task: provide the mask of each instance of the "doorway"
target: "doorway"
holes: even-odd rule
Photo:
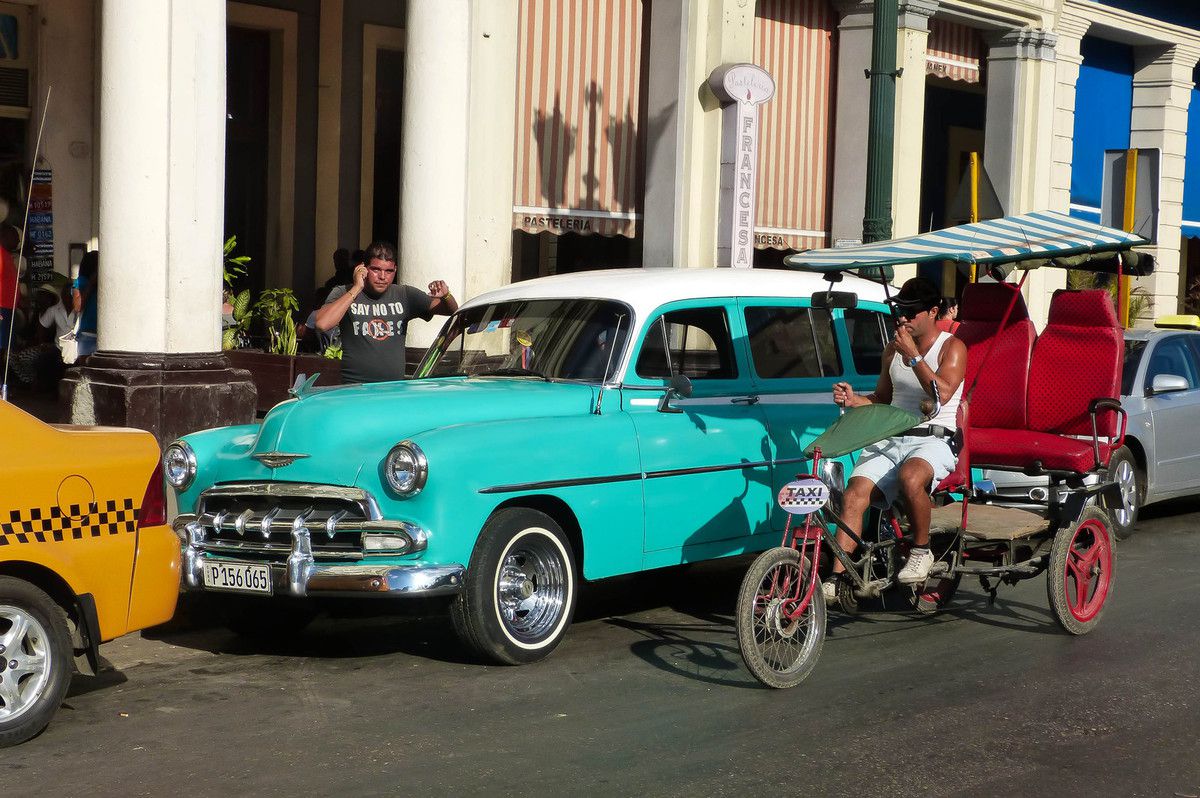
[[[971,151],[983,153],[986,109],[986,95],[983,84],[964,84],[946,79],[928,77],[926,83],[921,197],[919,231],[924,232],[941,229],[964,220],[950,219],[950,208],[961,181],[967,170]],[[923,264],[918,273],[940,284],[945,294],[957,296],[965,279],[954,266],[935,264]]]

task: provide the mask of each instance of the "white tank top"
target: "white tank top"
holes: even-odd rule
[[[923,413],[920,406],[924,400],[933,401],[922,387],[913,369],[906,364],[904,356],[896,352],[889,367],[889,374],[893,388],[892,405],[907,410],[923,417]],[[957,412],[963,391],[963,386],[961,382],[951,397],[942,397],[942,407],[936,416],[918,425],[922,427],[933,425],[939,425],[952,430],[957,428]],[[941,351],[944,343],[954,336],[942,330],[930,349],[923,357],[925,361],[934,371],[938,369]]]

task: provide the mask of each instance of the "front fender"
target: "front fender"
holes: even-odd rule
[[[468,563],[480,531],[490,514],[501,505],[534,496],[555,496],[568,506],[580,525],[583,546],[584,576],[592,579],[641,569],[644,523],[639,451],[632,421],[625,413],[497,421],[444,427],[416,435],[412,440],[424,451],[430,468],[424,489],[411,499],[397,496],[384,486],[382,464],[364,464],[357,485],[377,496],[384,517],[410,521],[425,528],[430,535],[425,559],[440,563]]]
[[[196,456],[197,472],[195,479],[184,491],[176,491],[180,513],[194,512],[201,492],[211,486],[227,479],[270,478],[270,470],[245,457],[255,444],[260,430],[260,424],[249,424],[212,429],[187,435],[182,438],[192,449]]]

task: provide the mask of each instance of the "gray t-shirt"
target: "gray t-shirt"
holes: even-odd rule
[[[430,309],[431,297],[413,286],[392,284],[379,296],[372,297],[365,289],[351,304],[339,325],[340,337],[343,346],[342,377],[345,382],[378,382],[404,379],[405,375],[405,337],[408,320],[414,318],[429,320],[432,316]],[[338,286],[329,293],[326,305],[347,294],[348,286]]]

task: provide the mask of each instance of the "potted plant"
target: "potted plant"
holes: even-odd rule
[[[286,288],[265,289],[252,305],[249,289],[234,294],[231,289],[227,291],[226,326],[223,332],[223,346],[234,367],[249,370],[258,393],[257,410],[262,414],[286,398],[298,375],[320,373],[319,385],[340,384],[340,360],[312,354],[299,354],[294,315],[300,308],[294,291]],[[229,287],[237,276],[244,275],[249,258],[231,256],[237,239],[231,236],[225,243],[225,282]],[[265,328],[264,349],[249,348],[251,324],[256,320]]]

